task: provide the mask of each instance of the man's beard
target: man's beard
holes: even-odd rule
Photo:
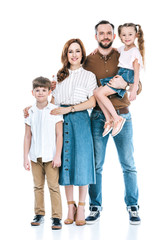
[[[102,42],[98,42],[99,46],[104,49],[107,49],[111,47],[113,43],[114,42],[111,42],[107,45],[103,45],[103,43]]]

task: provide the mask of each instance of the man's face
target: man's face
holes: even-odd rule
[[[97,40],[100,47],[104,49],[109,49],[107,48],[111,47],[112,44],[115,37],[115,34],[113,33],[113,29],[111,25],[109,24],[102,24],[100,25],[99,25],[97,29],[96,40]]]

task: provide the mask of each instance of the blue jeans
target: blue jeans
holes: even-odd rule
[[[125,202],[127,206],[132,206],[138,204],[138,194],[137,177],[137,173],[134,161],[133,152],[134,152],[133,143],[133,135],[131,115],[132,114],[129,113],[120,115],[127,119],[120,133],[114,137],[114,141],[117,149],[119,159],[122,169],[124,178],[125,190]],[[100,211],[102,208],[102,174],[103,166],[105,158],[105,152],[107,143],[109,138],[109,134],[102,138],[102,134],[104,130],[104,126],[105,118],[103,114],[100,110],[93,110],[91,114],[91,124],[93,137],[94,147],[96,175],[96,184],[89,185],[90,206],[96,206]]]

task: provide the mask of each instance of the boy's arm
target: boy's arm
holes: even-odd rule
[[[29,125],[25,124],[25,129],[24,144],[24,166],[25,170],[28,170],[29,172],[30,168],[30,162],[28,156],[30,148],[31,142],[31,135],[32,137],[31,131],[31,127]]]
[[[63,141],[63,122],[61,121],[59,122],[57,122],[56,125],[56,153],[52,162],[52,166],[55,167],[60,167],[61,165],[61,156]]]

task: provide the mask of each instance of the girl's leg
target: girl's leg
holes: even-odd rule
[[[108,97],[110,95],[112,95],[116,93],[113,89],[109,88],[106,84],[105,86],[99,89],[99,91],[97,91],[96,96],[98,100],[99,101],[100,101],[112,116],[114,121],[118,121],[120,118],[120,117],[117,113],[111,102]]]
[[[77,213],[76,222],[83,221],[85,221],[85,213],[84,208],[86,197],[87,192],[88,188],[88,185],[84,186],[79,186],[79,204],[77,209]]]

